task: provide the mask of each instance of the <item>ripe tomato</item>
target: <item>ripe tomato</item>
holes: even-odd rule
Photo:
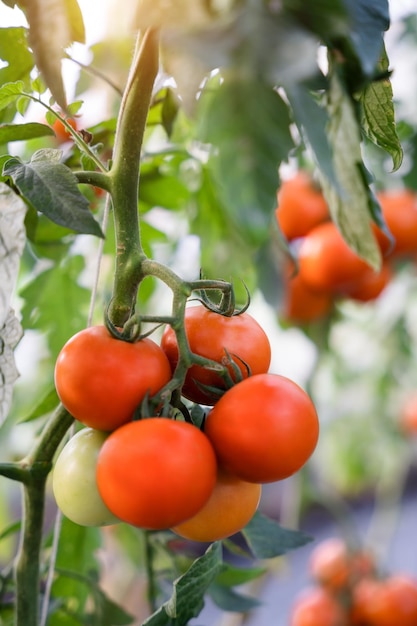
[[[354,300],[365,302],[375,300],[383,291],[393,278],[393,271],[388,263],[384,263],[380,271],[376,272],[370,267],[366,272],[350,285],[345,287],[343,291],[343,295]]]
[[[377,196],[381,206],[383,216],[389,230],[395,239],[395,244],[388,256],[397,256],[412,253],[417,251],[417,194],[410,190],[406,189],[399,190],[380,192]],[[383,253],[387,253],[391,245],[387,237],[375,224],[373,228]]]
[[[263,483],[277,481],[292,475],[304,465],[313,452],[318,441],[319,425],[317,414],[313,402],[304,390],[291,380],[283,376],[272,374],[260,374],[244,380],[227,391],[207,416],[205,423],[205,431],[217,454],[220,465],[233,474],[248,482]]]
[[[312,552],[309,561],[309,568],[311,576],[319,583],[330,590],[337,591],[356,584],[358,580],[373,573],[374,569],[374,561],[370,554],[361,550],[353,551],[349,549],[345,542],[341,538],[333,537],[320,542]]]
[[[285,237],[289,240],[304,236],[314,227],[320,223],[329,219],[329,212],[327,204],[321,191],[313,182],[309,175],[305,172],[299,170],[293,177],[283,181],[277,193],[278,206],[276,210],[276,217],[281,230]]]
[[[147,393],[154,395],[170,380],[171,370],[166,355],[156,343],[149,339],[144,339],[135,343],[129,343],[113,338],[104,326],[94,326],[81,331],[72,337],[64,346],[58,356],[55,368],[55,381],[56,389],[62,403],[75,418],[86,425],[100,430],[109,431],[113,430],[131,419],[135,410]]]
[[[255,319],[247,313],[227,317],[210,311],[203,305],[187,307],[185,315],[185,328],[190,348],[193,353],[223,364],[227,366],[233,378],[235,378],[227,352],[239,367],[243,377],[247,377],[247,370],[243,362],[249,366],[252,374],[264,373],[268,371],[271,358],[271,350],[268,337]],[[213,386],[225,390],[225,384],[221,377],[210,369],[194,365],[189,368],[182,390],[183,396],[191,401],[212,406],[219,396],[203,389],[199,385]],[[178,361],[178,348],[175,334],[171,327],[166,327],[161,342],[161,347],[165,352],[174,371]]]
[[[195,541],[210,542],[226,538],[240,531],[252,518],[258,507],[261,494],[261,485],[244,481],[219,469],[216,483],[213,492],[206,503],[195,516],[172,528],[175,533],[185,538]]]
[[[417,435],[417,394],[412,393],[406,397],[401,406],[399,416],[399,424],[404,433],[408,435]]]
[[[71,135],[60,119],[57,118],[54,122],[52,127],[55,133],[58,142],[63,143],[67,141],[71,138]],[[77,121],[71,118],[67,118],[66,121],[74,130],[77,130]]]
[[[353,615],[354,623],[358,624],[365,623],[370,626],[415,626],[417,622],[417,581],[405,574],[397,573],[384,580],[365,580],[359,583],[353,597]]]
[[[217,465],[214,451],[207,437],[196,427],[188,423],[155,417],[131,422],[122,426],[109,435],[99,454],[97,465],[97,484],[103,500],[111,511],[122,520],[138,527],[156,530],[167,529],[180,523],[193,516],[205,505],[213,490],[216,481]]]
[[[364,275],[369,269],[369,265],[354,253],[344,240],[341,234],[333,222],[327,222],[312,229],[301,241],[298,251],[300,273],[305,283],[315,290],[333,293],[343,292],[344,288]]]
[[[319,587],[304,590],[297,598],[292,608],[289,623],[290,626],[343,626],[347,625],[347,617],[342,607],[338,602],[336,598],[324,589]]]
[[[333,298],[331,294],[326,292],[319,292],[311,289],[304,281],[300,273],[292,274],[287,270],[284,276],[284,296],[281,315],[285,321],[301,324],[317,320],[324,317],[330,313],[333,305]]]
[[[99,526],[113,524],[120,521],[117,517],[112,514],[104,503],[98,491],[96,479],[96,467],[98,454],[107,436],[104,432],[86,428],[75,434],[62,449],[55,463],[52,476],[52,487],[56,502],[63,514],[75,523],[84,526]]]

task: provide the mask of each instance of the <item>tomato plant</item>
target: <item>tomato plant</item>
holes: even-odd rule
[[[111,513],[102,500],[97,487],[96,476],[96,467],[98,454],[108,435],[103,432],[87,428],[79,431],[68,441],[60,453],[54,465],[53,474],[53,493],[58,506],[67,517],[77,524],[85,526],[99,526],[117,523],[121,521]]]
[[[119,518],[136,526],[149,529],[165,529],[180,523],[196,514],[207,501],[213,490],[216,479],[216,462],[214,452],[208,440],[202,432],[193,425],[164,418],[148,418],[128,423],[111,434],[101,448],[97,462],[97,485],[102,498],[110,510]]]
[[[272,482],[284,479],[298,471],[307,461],[315,449],[319,434],[319,425],[318,418],[313,402],[304,390],[293,381],[283,376],[271,374],[258,374],[239,383],[226,392],[207,416],[204,428],[205,432],[212,443],[221,465],[243,480],[260,483]]]
[[[238,367],[242,378],[246,378],[249,373],[253,375],[267,372],[270,364],[271,356],[271,350],[268,338],[265,332],[256,320],[246,312],[232,315],[223,315],[210,310],[203,305],[187,307],[185,314],[185,329],[190,349],[193,353],[226,366],[233,381],[237,378],[232,362]],[[207,367],[193,364],[188,370],[182,389],[182,393],[188,400],[212,406],[218,398],[219,394],[206,388],[212,387],[223,391],[226,387],[226,383],[216,372]],[[174,371],[178,361],[178,347],[174,331],[171,327],[167,327],[162,337],[161,346],[168,358]]]
[[[164,353],[156,343],[146,338],[133,343],[113,338],[104,326],[94,326],[81,331],[70,339],[63,347],[57,359],[55,369],[55,383],[58,394],[63,404],[76,419],[88,426],[105,431],[110,431],[132,419],[134,413],[147,394],[152,396],[170,380],[171,373],[168,361]]]
[[[211,495],[202,508],[191,518],[173,527],[175,533],[187,539],[203,542],[210,542],[226,538],[240,531],[252,518],[258,507],[261,494],[261,485],[243,481],[219,469],[215,486]]]

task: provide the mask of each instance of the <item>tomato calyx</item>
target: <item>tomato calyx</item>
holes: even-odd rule
[[[249,291],[245,283],[242,281],[247,296],[245,304],[241,307],[236,307],[236,301],[234,289],[232,283],[224,283],[224,288],[221,289],[221,296],[219,302],[215,302],[212,298],[210,298],[207,292],[208,289],[212,290],[213,288],[209,286],[196,290],[198,294],[197,300],[210,311],[228,317],[236,316],[245,312],[249,307],[251,301]],[[205,281],[201,280],[202,285]]]

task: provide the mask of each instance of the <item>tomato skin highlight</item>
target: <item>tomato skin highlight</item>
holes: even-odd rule
[[[55,369],[55,384],[58,395],[65,408],[78,420],[86,425],[99,430],[111,431],[132,419],[135,410],[147,394],[154,395],[171,379],[171,369],[166,355],[156,343],[147,338],[134,343],[130,343],[113,338],[104,326],[94,326],[78,332],[65,344],[57,358]]]
[[[291,380],[283,376],[272,374],[260,374],[244,380],[228,390],[216,404],[206,418],[204,429],[216,452],[219,464],[231,473],[246,481],[258,483],[274,482],[291,476],[305,464],[315,449],[319,434],[319,421],[313,402],[304,390]]]
[[[227,356],[226,350],[238,366],[244,378],[249,375],[243,361],[249,366],[252,374],[264,373],[268,371],[271,359],[271,349],[267,335],[258,323],[252,316],[245,312],[241,314],[228,317],[211,311],[202,305],[187,307],[185,315],[185,328],[190,348],[193,353],[226,365],[230,362]],[[200,366],[193,365],[188,370],[182,390],[182,395],[189,400],[206,405],[213,405],[219,397],[200,388],[198,383],[225,389],[225,384],[221,377],[214,372]],[[161,347],[165,352],[174,371],[178,361],[178,348],[175,334],[171,327],[166,327],[161,342]],[[233,379],[236,379],[230,364],[228,367]]]
[[[196,427],[188,423],[175,421],[167,418],[153,417],[127,423],[111,433],[101,449],[97,464],[97,483],[100,494],[109,509],[122,520],[135,526],[155,530],[167,529],[180,523],[196,514],[208,500],[215,486],[217,470],[215,453],[207,437]]]
[[[175,533],[189,540],[203,542],[211,542],[226,538],[240,531],[252,518],[258,507],[261,495],[261,485],[243,481],[219,469],[216,484],[210,497],[206,503],[195,516],[172,528]]]
[[[56,502],[63,514],[75,523],[84,526],[101,526],[121,522],[118,518],[111,513],[104,503],[99,493],[96,480],[96,465],[99,452],[107,437],[107,433],[91,429],[86,427],[74,435],[64,446],[55,463],[52,475],[52,486]]]

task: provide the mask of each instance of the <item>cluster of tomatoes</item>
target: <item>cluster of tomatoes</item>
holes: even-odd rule
[[[380,271],[375,271],[364,261],[356,255],[344,240],[336,225],[330,219],[328,207],[322,192],[313,182],[307,173],[299,171],[291,178],[284,180],[278,192],[278,204],[276,215],[281,230],[293,249],[298,262],[298,269],[290,262],[285,269],[285,287],[282,317],[288,321],[302,324],[328,316],[336,299],[347,298],[363,302],[371,301],[378,297],[393,277],[396,259],[417,253],[417,196],[409,189],[381,192],[377,195],[386,225],[392,236],[392,240],[373,223],[373,231],[381,250],[383,263]]]
[[[226,316],[200,305],[186,307],[184,326],[190,354],[195,357],[180,388],[181,399],[175,408],[167,404],[164,389],[175,377],[180,359],[176,332],[170,326],[166,327],[160,345],[148,337],[131,342],[112,336],[105,326],[90,327],[74,335],[61,350],[55,368],[56,389],[63,405],[84,427],[63,448],[56,461],[53,474],[53,489],[58,506],[71,520],[84,525],[104,525],[120,520],[141,528],[157,530],[170,529],[186,539],[209,542],[227,537],[241,530],[255,514],[260,500],[262,484],[281,480],[295,473],[304,465],[315,449],[319,432],[318,418],[313,402],[304,390],[289,378],[269,373],[271,350],[267,335],[255,319],[246,312]],[[198,426],[191,418],[195,405],[203,405],[204,420]],[[226,385],[225,371],[234,384]]]
[[[378,575],[373,555],[363,549],[351,550],[342,539],[335,537],[323,541],[313,550],[309,563],[310,573],[315,585],[301,592],[293,604],[289,626],[415,626],[417,622],[417,580],[407,574],[397,573],[382,577]]]

